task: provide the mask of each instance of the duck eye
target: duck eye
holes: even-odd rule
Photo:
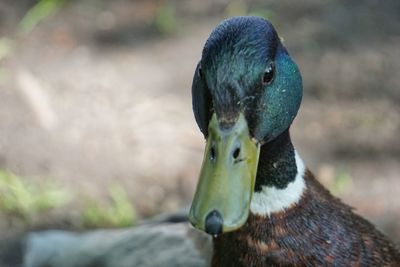
[[[274,77],[275,70],[275,66],[272,62],[265,70],[262,79],[262,83],[265,85],[269,85],[272,81]]]
[[[203,78],[203,72],[201,67],[199,66],[198,70],[198,74],[200,78]]]

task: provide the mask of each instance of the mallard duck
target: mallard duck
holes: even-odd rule
[[[302,80],[298,68],[285,49],[272,25],[264,19],[255,17],[236,17],[224,21],[212,32],[204,47],[201,60],[197,66],[194,76],[192,90],[194,115],[198,125],[207,140],[203,163],[197,188],[189,214],[190,223],[201,232],[190,228],[181,215],[157,218],[132,229],[102,230],[81,234],[59,231],[48,231],[29,234],[2,252],[0,247],[0,263],[4,255],[21,253],[17,260],[4,257],[9,266],[40,267],[78,267],[100,266],[105,267],[138,266],[208,266],[212,246],[211,266],[400,266],[400,254],[391,242],[370,223],[354,213],[351,208],[333,196],[319,183],[305,166],[290,139],[289,128],[299,109],[302,97]]]
[[[256,17],[235,17],[224,21],[212,32],[205,45],[194,75],[192,90],[194,114],[197,124],[207,140],[202,167],[196,191],[189,215],[189,220],[194,227],[213,236],[213,249],[212,266],[400,266],[400,254],[391,242],[369,222],[353,212],[351,208],[330,194],[314,177],[306,167],[291,141],[289,129],[298,111],[302,98],[302,78],[299,70],[280,40],[274,28],[267,20]]]

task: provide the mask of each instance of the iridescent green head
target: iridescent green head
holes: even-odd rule
[[[197,124],[207,140],[203,164],[197,188],[190,212],[189,219],[194,226],[211,234],[217,234],[238,229],[245,223],[247,219],[257,171],[259,150],[261,145],[265,145],[289,128],[298,111],[302,97],[302,80],[298,68],[283,46],[273,26],[264,19],[256,17],[236,17],[224,21],[212,32],[204,47],[201,60],[197,66],[193,81],[192,90],[193,108]]]

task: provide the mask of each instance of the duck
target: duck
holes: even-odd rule
[[[196,68],[192,85],[192,104],[196,122],[206,141],[204,157],[194,198],[189,213],[189,221],[196,229],[211,235],[213,244],[212,266],[400,266],[400,253],[392,242],[369,222],[355,213],[353,209],[334,196],[319,182],[305,165],[290,139],[290,127],[300,107],[303,93],[302,78],[298,67],[284,46],[272,24],[261,17],[246,16],[226,19],[213,30],[204,46],[200,60]]]
[[[302,79],[299,69],[284,46],[271,23],[260,17],[246,16],[226,19],[214,29],[205,44],[201,58],[195,70],[192,85],[192,104],[195,119],[206,141],[204,157],[195,194],[190,209],[155,217],[131,228],[106,230],[98,230],[81,233],[57,230],[31,232],[19,238],[0,244],[0,265],[32,267],[84,267],[95,266],[110,267],[131,266],[150,267],[159,266],[212,267],[293,266],[400,266],[400,253],[391,241],[368,221],[355,213],[352,208],[342,202],[321,185],[304,163],[291,140],[289,129],[299,110],[303,93]]]

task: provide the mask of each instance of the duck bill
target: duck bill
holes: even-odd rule
[[[207,142],[199,180],[196,191],[189,214],[189,220],[193,226],[210,234],[215,235],[235,230],[241,227],[246,221],[248,217],[252,195],[254,188],[260,149],[259,145],[251,139],[247,123],[243,114],[240,114],[235,124],[228,129],[221,128],[214,113],[209,124]]]

